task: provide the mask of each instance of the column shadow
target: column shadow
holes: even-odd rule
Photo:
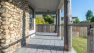
[[[21,43],[21,47],[27,46],[26,45],[26,33],[25,35],[26,29],[25,31],[26,25],[26,18],[25,20],[26,16],[24,10],[23,12],[22,23],[22,36]]]

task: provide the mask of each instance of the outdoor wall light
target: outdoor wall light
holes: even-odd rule
[[[7,10],[3,7],[1,8],[0,9],[0,13],[3,13]]]

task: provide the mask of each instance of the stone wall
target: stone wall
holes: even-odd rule
[[[28,2],[24,0],[15,0],[11,1],[11,0],[10,1],[6,0],[2,0],[0,3],[1,3],[0,6],[1,4],[3,8],[4,7],[6,10],[5,12],[1,13],[0,14],[0,53],[14,53],[14,52],[16,49],[21,47],[22,46],[26,46],[26,42],[27,43],[29,38],[26,37],[29,37],[29,11]]]
[[[5,45],[5,40],[6,42],[5,35],[6,35],[5,26],[6,22],[5,24],[6,20],[4,16],[2,16],[3,12],[1,12],[1,10],[0,11],[0,53],[3,53],[2,49]],[[3,5],[1,5],[1,0],[0,3],[0,9],[2,8],[3,8]]]

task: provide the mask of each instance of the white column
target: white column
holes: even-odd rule
[[[63,40],[63,34],[60,33],[65,33],[60,30],[62,30],[61,25],[62,27],[61,23],[62,25],[61,20],[61,9],[60,11],[60,15],[59,13],[60,17],[60,22],[59,20],[60,24],[59,28],[60,32],[59,31],[61,40]]]
[[[56,23],[55,28],[55,32],[58,33],[58,17],[56,12]],[[58,34],[57,33],[57,35],[58,35]]]
[[[57,14],[58,20],[57,18],[58,22],[58,31],[57,29],[58,33],[58,37],[59,35],[62,40],[61,33],[61,20],[60,13],[60,9],[57,10]]]

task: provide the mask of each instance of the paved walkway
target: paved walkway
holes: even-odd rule
[[[29,43],[27,48],[23,48],[17,49],[16,53],[65,53],[63,52],[63,48],[64,44],[62,39],[61,41],[60,38],[54,35],[37,35],[33,37],[32,37],[30,41],[30,43]]]

